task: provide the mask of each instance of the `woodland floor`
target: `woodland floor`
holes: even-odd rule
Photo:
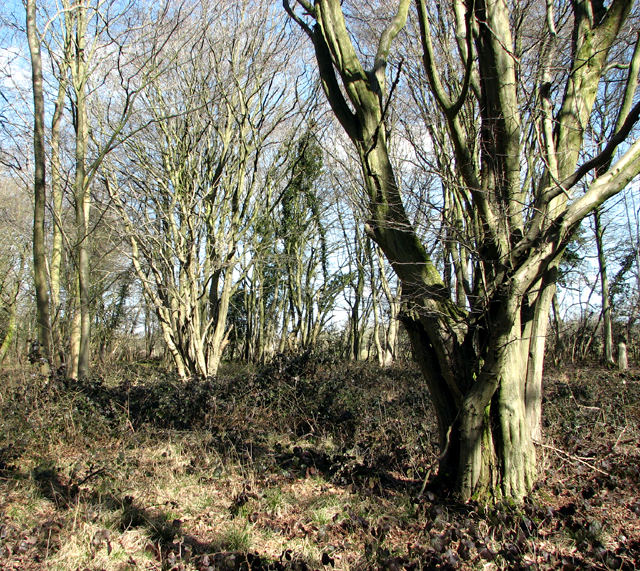
[[[226,370],[216,380],[181,383],[150,364],[113,369],[103,378],[81,385],[47,381],[27,371],[0,373],[0,570],[220,570],[511,569],[640,569],[640,371],[621,373],[597,368],[546,370],[544,412],[545,444],[539,447],[540,482],[524,506],[458,504],[445,492],[419,494],[425,472],[438,455],[433,410],[421,377],[412,364],[399,365],[383,371],[372,365],[331,363],[306,356],[278,361],[256,372]]]

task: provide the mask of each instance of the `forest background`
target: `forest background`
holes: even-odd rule
[[[418,403],[420,419],[437,418],[429,444],[392,465],[419,488],[438,468],[457,482],[444,497],[521,501],[532,492],[540,464],[530,446],[543,446],[543,394],[528,401],[544,356],[548,368],[600,365],[611,372],[621,341],[633,369],[640,355],[640,205],[638,195],[638,6],[636,2],[454,3],[444,6],[408,3],[245,3],[29,2],[2,8],[0,147],[0,353],[8,405],[18,389],[31,407],[43,389],[54,402],[78,394],[130,425],[159,422],[173,429],[211,421],[211,410],[195,406],[183,387],[199,387],[207,404],[216,394],[210,383],[271,391],[263,406],[277,412],[270,398],[310,399],[299,383],[357,377],[364,392],[336,410],[326,403],[311,415],[285,406],[297,436],[313,433],[323,414],[344,439],[354,438],[354,409],[381,390],[401,393],[423,381],[418,391],[433,398],[435,409]],[[514,376],[490,358],[507,352],[499,307],[509,307],[512,286],[544,240],[555,245],[534,280],[517,295],[523,339],[543,339],[542,345],[521,350],[529,356],[521,386],[523,411],[513,416],[531,429],[532,441],[505,446],[505,382],[499,380],[483,402],[471,402],[486,379]],[[348,466],[363,485],[384,488],[379,471],[388,468],[375,454],[363,460],[358,441],[344,460],[328,464]],[[632,564],[623,541],[605,547],[600,537],[580,549],[598,564]],[[63,486],[64,503],[79,497],[70,490],[94,479],[89,463],[82,479],[59,467],[44,477]],[[143,513],[147,527],[161,526],[155,556],[165,566],[176,536]],[[5,422],[3,470],[14,456],[16,426]],[[553,375],[547,393],[575,397],[567,376]],[[572,84],[574,101],[592,98],[583,116],[567,120]],[[380,542],[363,562],[380,564],[391,551]],[[301,458],[300,443],[294,438],[279,465]],[[517,116],[517,134],[503,138],[501,128]],[[31,460],[32,475],[45,466],[41,449]],[[318,447],[304,462],[321,471]],[[170,400],[189,403],[179,412],[165,410]],[[359,94],[358,80],[375,96],[370,102]],[[526,460],[511,468],[508,448]],[[145,397],[130,409],[137,383]],[[396,445],[419,439],[407,429]],[[476,539],[475,560],[489,561]],[[530,331],[525,325],[528,308],[536,314]],[[431,546],[430,556],[441,557],[448,550]],[[253,499],[243,487],[234,501]],[[392,380],[398,370],[408,372],[405,381]],[[171,395],[163,374],[177,383]],[[290,382],[299,394],[284,398]],[[519,561],[525,561],[526,548],[517,546]],[[602,409],[588,398],[581,406]],[[613,423],[626,431],[626,417]],[[441,378],[429,376],[435,362]],[[130,515],[122,497],[118,510]]]

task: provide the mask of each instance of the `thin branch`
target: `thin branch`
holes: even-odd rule
[[[553,446],[545,444],[540,442],[534,441],[535,444],[543,448],[551,450],[558,454],[570,459],[578,462],[603,475],[607,476],[611,476],[611,474],[600,469],[586,461],[584,457],[575,456],[563,450],[557,448]]]
[[[310,38],[313,38],[313,32],[306,22],[304,22],[290,5],[289,0],[283,0],[283,6],[286,12],[303,30]],[[311,7],[307,7],[307,3],[302,0],[299,3],[313,16],[315,11]]]
[[[449,427],[446,434],[446,442],[445,447],[441,454],[432,462],[428,468],[420,491],[416,499],[420,499],[425,490],[429,478],[433,469],[446,455],[450,446],[450,440],[451,434],[453,427],[457,421],[460,414],[461,409],[459,409],[458,413],[452,423]]]

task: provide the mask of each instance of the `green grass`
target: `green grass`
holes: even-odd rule
[[[244,525],[238,524],[230,527],[221,535],[220,540],[221,546],[225,549],[231,551],[238,551],[242,553],[247,553],[253,548],[253,535],[249,525]]]

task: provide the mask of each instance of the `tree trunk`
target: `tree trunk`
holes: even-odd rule
[[[40,45],[36,23],[36,9],[35,0],[28,0],[26,7],[27,13],[27,31],[32,67],[32,81],[34,105],[34,161],[35,165],[34,188],[33,262],[34,266],[34,277],[36,294],[38,339],[44,359],[41,365],[41,372],[48,373],[51,365],[52,351],[52,339],[48,285],[46,265],[45,234],[45,218],[46,198],[45,165],[46,158],[45,151],[44,102],[42,68]]]
[[[593,214],[600,276],[601,285],[602,305],[604,348],[603,358],[605,363],[611,365],[615,364],[613,356],[613,341],[611,309],[606,260],[604,252],[603,239],[604,230],[602,227],[600,215],[600,209],[596,209]]]
[[[233,289],[231,275],[231,270],[227,269],[224,273],[224,281],[221,294],[218,300],[217,307],[215,312],[216,320],[213,325],[214,332],[210,340],[209,353],[207,372],[207,376],[215,376],[219,368],[224,350],[228,342],[229,331],[226,324],[230,301]]]
[[[82,6],[77,6],[75,12],[76,23],[75,48],[75,57],[72,67],[71,65],[75,98],[75,173],[74,190],[76,221],[76,236],[75,253],[78,282],[80,321],[78,362],[74,377],[83,380],[89,375],[91,331],[90,298],[90,273],[88,244],[89,232],[90,193],[87,187],[86,174],[87,133],[88,133],[86,98],[86,84],[88,73],[85,60],[86,9]]]
[[[456,386],[448,386],[438,362],[437,352],[421,319],[403,315],[403,322],[409,335],[414,353],[428,384],[438,419],[441,452],[447,451],[440,464],[439,481],[456,482],[455,489],[463,499],[501,496],[521,500],[527,494],[536,478],[536,457],[526,399],[526,385],[528,374],[527,351],[522,348],[529,345],[529,340],[522,336],[520,310],[516,301],[507,299],[502,305],[513,307],[511,311],[502,311],[495,316],[493,331],[476,354],[477,362],[483,364],[472,379],[467,379],[468,392],[456,394]],[[468,356],[461,352],[452,367],[463,371],[467,366]],[[458,377],[456,385],[465,385],[464,380]]]
[[[401,304],[401,286],[398,286],[398,290],[395,295],[392,293],[385,271],[381,250],[377,246],[376,251],[381,285],[389,306],[389,323],[386,332],[383,362],[383,366],[389,366],[394,362],[395,358],[399,319]]]
[[[9,319],[4,337],[0,346],[0,365],[4,361],[15,334],[17,322],[17,301],[21,286],[20,280],[16,280],[15,289],[10,303],[8,303]]]
[[[285,299],[282,310],[282,315],[281,320],[282,324],[281,335],[278,350],[279,353],[284,353],[287,347],[289,319],[290,313],[290,305],[287,298],[292,294],[285,289],[283,296],[285,296]]]
[[[10,309],[9,321],[7,327],[5,335],[0,346],[0,364],[2,364],[5,358],[13,340],[16,331],[17,313],[16,308],[14,303]]]
[[[557,268],[553,266],[546,274],[531,294],[532,306],[527,313],[530,320],[525,326],[523,334],[525,341],[523,348],[527,353],[527,370],[525,394],[525,402],[527,414],[528,426],[534,442],[542,442],[541,416],[543,368],[551,305],[555,295],[556,287]]]
[[[356,361],[360,360],[361,352],[360,321],[360,307],[363,284],[360,284],[360,274],[355,289],[355,296],[352,304],[349,324],[350,322],[350,338],[351,342],[350,351],[350,359]]]
[[[618,345],[618,369],[621,371],[626,371],[628,368],[628,361],[626,341],[624,337],[625,336],[621,336]]]
[[[376,348],[376,354],[378,362],[380,366],[385,366],[385,355],[380,338],[380,316],[378,296],[376,285],[373,279],[374,275],[372,271],[372,302],[373,308],[372,308],[374,320],[373,340]],[[373,263],[371,263],[371,271],[373,268]]]
[[[265,322],[265,299],[264,274],[259,267],[259,263],[254,271],[258,271],[259,275],[258,277],[259,281],[257,294],[258,296],[258,309],[257,313],[258,331],[257,343],[255,360],[260,364],[264,364],[265,358],[265,350],[267,331],[267,325]]]
[[[81,341],[81,318],[79,305],[78,282],[77,277],[72,281],[75,287],[75,294],[72,299],[67,305],[68,309],[72,314],[70,326],[69,345],[69,357],[67,365],[67,377],[73,379],[78,379],[78,369]]]
[[[70,18],[67,14],[64,19],[65,29],[65,50],[63,60],[59,63],[58,74],[58,92],[51,124],[51,187],[53,220],[52,229],[52,247],[50,268],[51,294],[52,334],[55,351],[59,352],[60,358],[64,358],[60,332],[60,308],[61,272],[63,256],[63,229],[62,220],[63,186],[60,147],[60,137],[61,123],[64,110],[64,103],[67,93],[71,42]]]
[[[63,193],[62,188],[62,174],[60,154],[60,131],[62,115],[67,86],[66,82],[60,79],[59,89],[54,111],[51,130],[51,187],[53,216],[52,233],[52,248],[50,268],[52,321],[52,333],[55,350],[61,353],[61,345],[59,321],[60,311],[60,297],[61,283],[60,279],[62,263],[63,245],[62,212]]]

